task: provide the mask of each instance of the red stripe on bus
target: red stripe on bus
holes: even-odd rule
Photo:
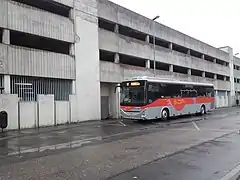
[[[181,110],[186,106],[184,105],[197,104],[211,103],[214,102],[214,97],[198,97],[197,96],[196,101],[194,104],[194,98],[174,98],[158,99],[155,101],[147,105],[139,107],[142,109],[144,109],[152,107],[169,106],[173,106],[176,110],[180,111]],[[126,111],[128,111],[132,110],[138,106],[121,106],[122,109]]]
[[[210,103],[214,102],[214,97],[197,97],[196,100],[196,104]]]

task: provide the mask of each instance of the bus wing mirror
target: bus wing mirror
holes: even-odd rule
[[[122,90],[122,86],[116,86],[114,92],[115,94],[116,92],[118,87],[120,87]]]

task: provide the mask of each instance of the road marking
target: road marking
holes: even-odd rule
[[[192,121],[192,123],[197,130],[200,131],[202,131],[200,129],[195,122]]]
[[[125,127],[128,125],[125,124],[121,121],[118,122]]]
[[[220,179],[221,180],[236,180],[237,178],[240,174],[240,164],[238,165],[227,173],[225,176]]]

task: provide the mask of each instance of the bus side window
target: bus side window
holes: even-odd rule
[[[197,97],[197,91],[193,89],[194,90],[190,90],[189,95],[189,97]]]
[[[147,92],[148,96],[148,102],[150,103],[158,99],[159,98],[161,98],[161,93],[160,91],[161,87],[160,89],[160,84],[156,83],[149,83],[148,88],[148,94]]]

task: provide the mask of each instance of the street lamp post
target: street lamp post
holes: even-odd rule
[[[153,32],[154,30],[153,35],[153,45],[154,53],[153,51],[154,59],[154,76],[156,76],[156,34],[155,25],[154,21],[158,19],[159,18],[161,17],[159,16],[154,17],[152,20],[152,22]]]

